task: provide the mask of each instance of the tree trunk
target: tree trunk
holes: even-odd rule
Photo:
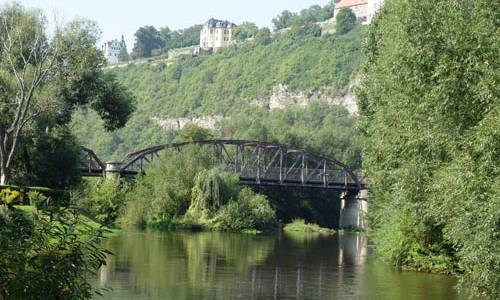
[[[9,171],[7,167],[5,166],[5,162],[1,161],[3,162],[0,162],[1,166],[0,167],[0,185],[7,185],[9,178]]]
[[[7,159],[3,145],[3,142],[5,138],[2,131],[3,131],[1,127],[0,129],[0,185],[6,185],[7,183],[8,178],[7,173],[8,173],[6,165],[7,163]]]
[[[2,127],[0,127],[0,185],[5,185],[8,183],[9,177],[9,171],[7,166],[8,160],[7,150],[6,149],[7,145],[7,141],[6,130]]]

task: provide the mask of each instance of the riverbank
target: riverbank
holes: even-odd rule
[[[76,211],[73,219],[68,221],[72,222],[79,223],[78,227],[87,227],[93,230],[104,230],[104,237],[111,237],[116,236],[123,232],[122,228],[116,227],[109,227],[104,225],[100,223],[88,216],[80,212]],[[36,207],[28,205],[16,205],[12,207],[21,212],[25,218],[30,219],[32,215],[38,213],[38,209]]]

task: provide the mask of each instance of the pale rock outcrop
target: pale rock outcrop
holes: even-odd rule
[[[265,99],[258,99],[251,102],[261,106],[267,104],[270,110],[281,109],[292,106],[306,107],[310,102],[315,100],[324,101],[332,105],[342,105],[348,110],[350,114],[357,114],[358,110],[355,97],[353,90],[355,83],[352,83],[343,95],[333,96],[332,97],[327,88],[319,91],[290,91],[286,85],[279,85],[274,87],[272,94],[267,102]]]
[[[188,117],[170,118],[152,117],[151,119],[161,127],[165,129],[176,130],[182,129],[184,127],[188,124],[194,124],[201,127],[209,129],[215,129],[217,123],[225,118],[221,116],[204,116],[202,117],[194,117],[192,118]]]

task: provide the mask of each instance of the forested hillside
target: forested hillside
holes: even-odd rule
[[[73,131],[84,145],[89,146],[104,158],[120,158],[124,153],[155,144],[169,142],[176,136],[175,128],[166,126],[171,118],[209,116],[221,121],[216,124],[214,133],[217,137],[271,140],[289,143],[319,151],[329,151],[340,159],[345,159],[354,165],[359,165],[359,152],[355,142],[354,120],[344,108],[328,105],[314,98],[334,98],[345,93],[350,83],[355,77],[361,62],[361,51],[364,28],[358,27],[344,35],[321,35],[321,29],[316,25],[294,26],[288,32],[272,36],[268,33],[260,31],[253,41],[238,44],[214,54],[195,57],[182,57],[173,62],[154,60],[144,63],[132,63],[123,67],[116,67],[107,71],[116,75],[119,81],[130,89],[137,99],[137,109],[125,128],[113,133],[106,133],[97,117],[92,112],[83,110],[74,116],[72,125]],[[269,101],[274,88],[280,85],[286,86],[290,92],[302,92],[314,105],[305,110],[290,107],[280,110],[269,110]],[[337,137],[324,132],[338,132]],[[324,147],[326,142],[331,147]]]

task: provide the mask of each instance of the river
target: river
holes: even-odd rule
[[[115,254],[109,258],[108,264],[100,270],[95,285],[113,289],[97,299],[244,299],[462,299],[454,288],[456,281],[453,277],[440,275],[397,271],[376,260],[365,234],[343,233],[330,236],[278,233],[274,235],[255,235],[203,232],[199,233],[181,232],[129,232],[107,240],[106,247]]]

